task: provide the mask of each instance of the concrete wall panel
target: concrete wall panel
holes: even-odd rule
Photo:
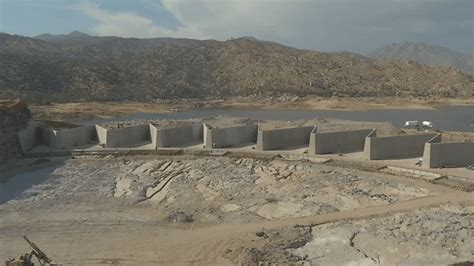
[[[426,168],[459,167],[464,167],[471,164],[474,164],[474,142],[457,142],[455,143],[426,143],[424,148],[423,161],[423,167]]]
[[[274,150],[294,148],[301,147],[309,144],[310,140],[310,135],[315,127],[313,126],[306,127],[300,127],[280,129],[270,130],[258,130],[257,146],[257,150],[261,151],[270,150]]]
[[[36,123],[30,122],[27,128],[18,132],[18,136],[20,144],[22,149],[25,153],[31,150],[37,146],[41,143],[41,141],[38,137],[38,135],[37,131],[39,130]]]
[[[232,127],[224,128],[212,128],[207,125],[204,125],[204,130],[207,131],[203,134],[206,136],[205,143],[206,148],[210,149],[213,148],[223,148],[234,147],[243,145],[247,144],[256,143],[257,137],[258,125],[248,125]]]
[[[133,126],[121,128],[113,128],[107,129],[107,141],[106,146],[107,148],[124,147],[130,147],[138,144],[144,142],[149,141],[151,142],[149,125],[136,125],[138,126]]]
[[[51,148],[58,149],[70,149],[86,145],[97,142],[98,138],[96,128],[95,126],[84,126],[86,127],[81,127],[63,130],[55,131],[57,130],[51,130],[46,133],[48,137],[47,143]]]
[[[360,151],[364,150],[365,138],[372,133],[373,129],[363,129],[361,130],[341,131],[335,132],[321,133],[317,133],[315,129],[311,134],[310,145],[309,150],[309,154],[329,154],[344,153]]]
[[[364,154],[364,158],[371,160],[396,159],[420,157],[423,156],[424,144],[438,135],[435,133],[432,134],[409,135],[380,137],[367,137],[365,141]]]
[[[166,128],[156,129],[156,136],[152,136],[152,140],[155,139],[155,144],[157,148],[164,147],[182,147],[192,145],[192,144],[203,143],[203,124],[194,124],[190,126],[179,127],[173,128]],[[151,127],[156,128],[153,124]]]

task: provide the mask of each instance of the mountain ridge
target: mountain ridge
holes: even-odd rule
[[[450,67],[464,72],[470,74],[474,74],[474,54],[464,53],[458,52],[446,47],[420,42],[411,42],[405,41],[405,42],[389,44],[376,49],[368,54],[369,57],[377,59],[395,59],[410,60],[422,64],[424,64],[436,67],[443,67],[445,68]]]
[[[401,60],[376,60],[352,53],[328,53],[292,48],[274,42],[256,41],[247,37],[222,41],[163,38],[148,39],[84,36],[77,38],[65,35],[61,38],[48,41],[0,33],[0,98],[20,98],[32,101],[67,101],[110,100],[114,101],[189,98],[205,98],[216,99],[235,96],[260,96],[264,97],[283,95],[335,97],[388,97],[395,96],[426,97],[474,97],[474,77],[452,69],[440,69]]]

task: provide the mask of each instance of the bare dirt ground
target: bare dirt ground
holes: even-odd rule
[[[269,263],[305,265],[378,264],[447,264],[472,260],[474,256],[474,194],[418,180],[327,165],[279,159],[267,160],[252,158],[175,156],[153,156],[109,157],[82,157],[60,161],[60,165],[42,182],[31,187],[0,207],[0,258],[19,256],[30,249],[20,236],[27,235],[58,263],[77,265],[255,265]],[[48,167],[48,163],[35,167]]]
[[[106,118],[111,117],[124,116],[142,112],[159,113],[163,113],[170,112],[172,106],[165,104],[155,104],[135,102],[120,103],[116,102],[83,102],[79,103],[56,103],[45,105],[35,105],[33,104],[29,106],[33,113],[35,118],[39,120],[85,120],[95,118]]]
[[[137,113],[164,113],[203,107],[214,108],[234,108],[279,109],[336,110],[363,110],[386,109],[434,109],[439,106],[448,105],[474,105],[474,99],[428,99],[384,98],[348,98],[288,97],[284,96],[272,99],[236,98],[232,98],[225,100],[195,100],[191,99],[162,101],[145,103],[143,102],[91,102],[69,103],[56,103],[45,105],[31,104],[30,108],[33,112],[36,119],[43,120],[83,120],[95,118],[106,118],[130,115]]]

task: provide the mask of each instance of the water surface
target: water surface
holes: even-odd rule
[[[198,109],[172,113],[140,113],[128,116],[102,120],[92,120],[81,123],[84,124],[92,124],[106,121],[141,120],[172,119],[189,119],[202,118],[223,115],[261,120],[274,120],[289,121],[303,119],[312,119],[320,117],[359,121],[380,122],[390,122],[397,126],[403,126],[404,122],[408,120],[431,121],[436,129],[448,131],[457,131],[474,132],[474,106],[448,106],[433,110],[391,110],[387,109],[379,110],[353,111],[331,110],[276,110],[221,108]]]

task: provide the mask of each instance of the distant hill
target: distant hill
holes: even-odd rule
[[[32,101],[132,100],[150,100],[158,98],[209,98],[216,99],[232,96],[278,96],[283,94],[300,96],[313,95],[328,97],[400,96],[427,97],[474,97],[474,77],[455,70],[435,68],[402,60],[376,60],[350,53],[324,53],[287,47],[276,43],[256,40],[248,37],[224,41],[163,38],[145,39],[110,37],[98,37],[75,32],[67,35],[53,35],[45,34],[32,38],[4,34],[0,34],[0,99],[16,97]]]
[[[422,64],[438,67],[450,67],[470,74],[474,74],[474,54],[466,54],[455,51],[445,47],[423,43],[409,42],[404,42],[402,43],[395,43],[381,47],[368,54],[369,57],[380,59],[401,59],[410,60]]]
[[[153,50],[162,45],[170,45],[191,47],[202,43],[203,41],[188,39],[160,38],[147,39],[125,38],[110,36],[92,36],[78,31],[74,31],[66,35],[58,35],[44,34],[34,37],[34,39],[39,39],[64,51],[75,53],[93,54],[98,53],[103,54],[126,53],[139,53]]]

